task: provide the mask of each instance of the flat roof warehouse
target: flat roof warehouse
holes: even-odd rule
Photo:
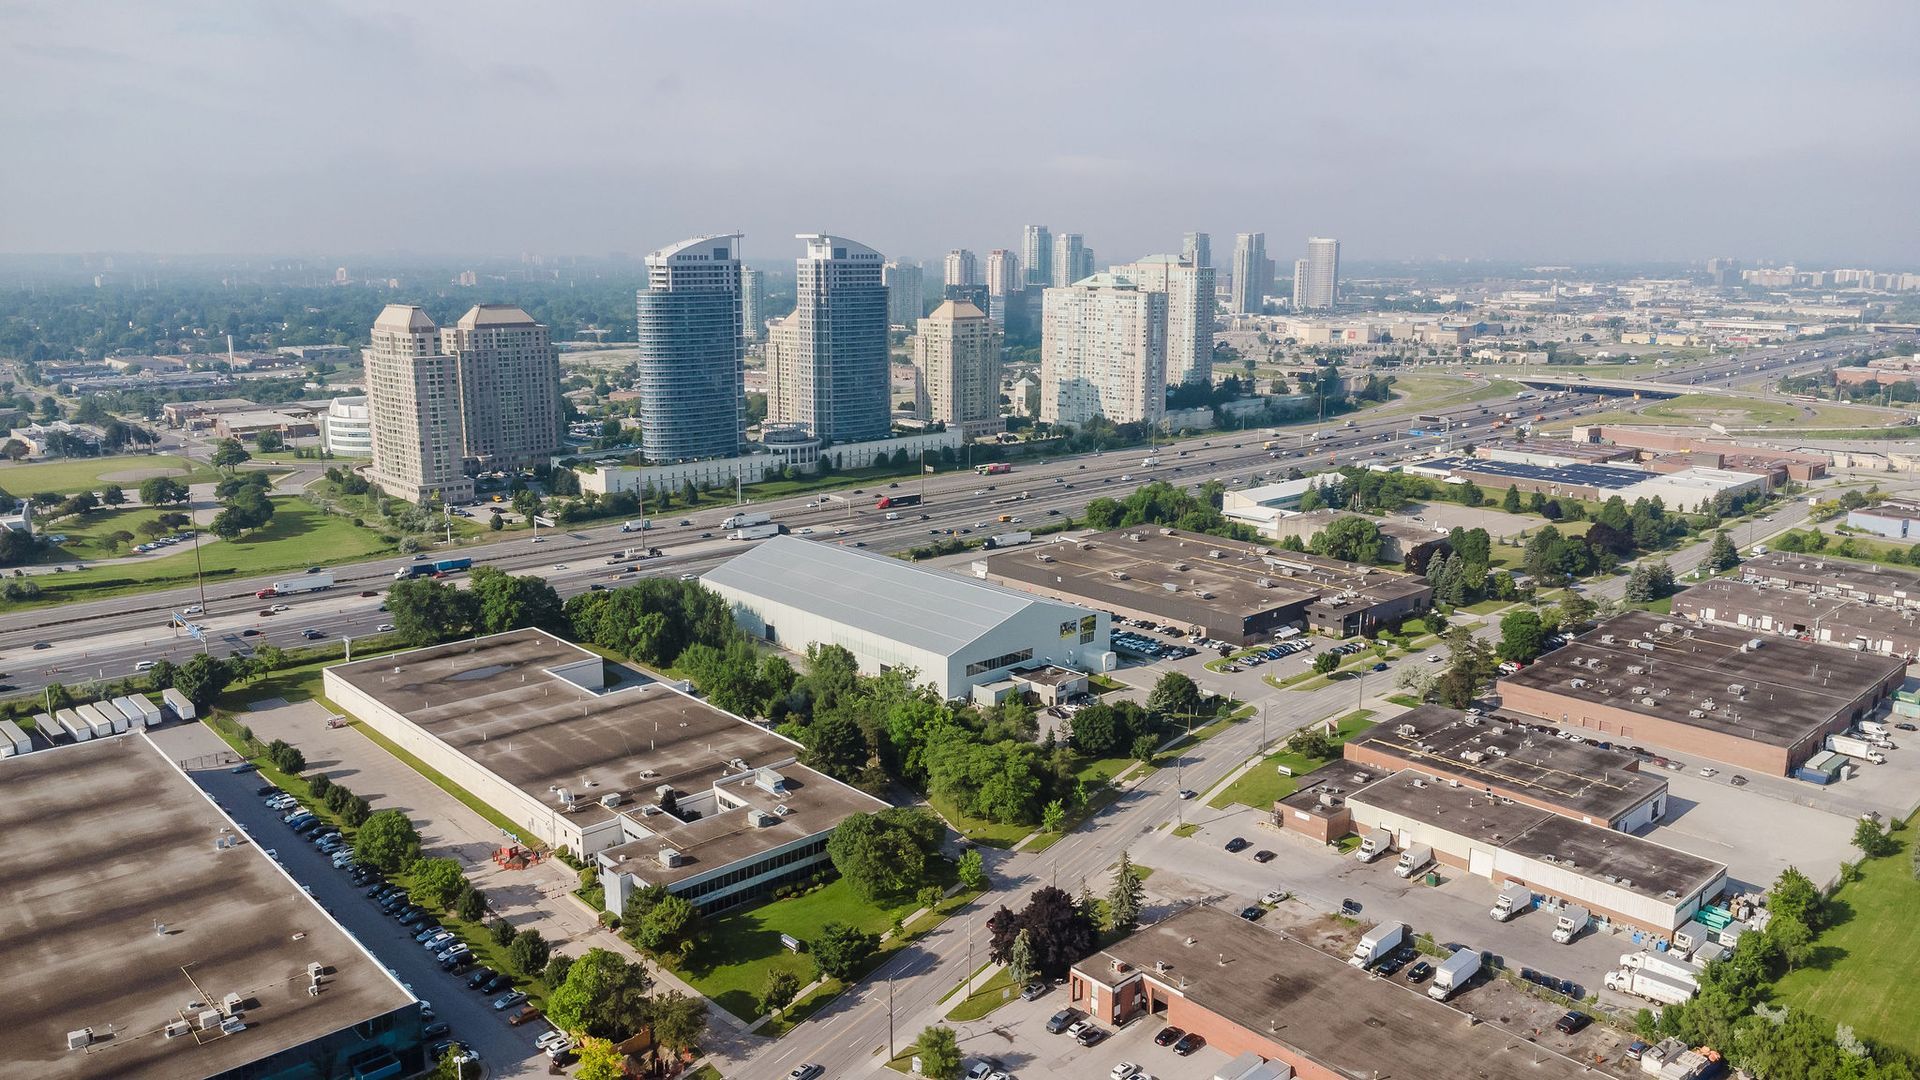
[[[311,1061],[327,1063],[326,1075],[340,1075],[348,1059],[391,1051],[411,1070],[419,1067],[420,1020],[414,998],[274,864],[142,734],[126,734],[0,760],[0,860],[8,869],[7,903],[0,905],[0,956],[6,957],[6,993],[0,996],[0,1030],[6,1031],[6,1072],[38,1078],[171,1078],[216,1075],[243,1069],[263,1075]],[[217,1011],[228,994],[240,996],[242,1031],[202,1028],[200,1002]],[[69,1051],[68,1032],[91,1027],[98,1042]],[[318,995],[310,994],[309,964],[323,968]],[[193,1030],[169,1035],[175,1023]]]

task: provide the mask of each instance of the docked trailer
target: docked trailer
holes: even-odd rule
[[[114,721],[103,713],[98,707],[91,703],[77,705],[74,710],[82,720],[90,726],[94,736],[104,738],[112,735],[117,730]],[[125,725],[125,720],[122,716],[120,723]]]
[[[0,720],[0,757],[23,755],[31,751],[32,747],[31,741],[24,731],[11,720]]]
[[[115,733],[123,733],[137,727],[135,717],[120,708],[114,699],[104,698],[90,704],[111,723]]]
[[[196,718],[197,712],[193,703],[184,693],[170,686],[161,691],[162,707],[176,720],[191,720]]]
[[[61,728],[76,742],[89,741],[93,736],[93,730],[90,724],[71,708],[58,709],[57,717]]]
[[[142,726],[149,728],[159,726],[164,720],[164,716],[159,707],[154,704],[150,698],[143,694],[132,694],[115,700],[122,706],[123,712],[130,707],[138,712],[142,719]]]

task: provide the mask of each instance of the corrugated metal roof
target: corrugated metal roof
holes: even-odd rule
[[[945,656],[957,651],[1034,605],[1080,613],[1082,609],[946,572],[919,568],[899,560],[838,545],[779,535],[703,575],[704,583],[762,597]]]

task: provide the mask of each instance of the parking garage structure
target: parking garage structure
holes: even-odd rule
[[[1904,682],[1905,664],[1902,660],[1710,625],[1696,625],[1653,613],[1631,612],[1614,618],[1496,683],[1503,708],[1605,741],[1653,745],[1775,775],[1786,775],[1822,749],[1826,736],[1843,732],[1878,708]]]
[[[6,1032],[4,1073],[44,1080],[172,1080],[182,1077],[306,1080],[316,1077],[368,1080],[417,1074],[426,1067],[420,1003],[141,732],[132,732],[0,760],[0,860],[7,868],[8,898],[0,908],[0,955],[5,957],[7,993],[0,995],[0,1029]]]
[[[1640,831],[1665,815],[1668,785],[1665,778],[1639,770],[1639,759],[1631,753],[1562,738],[1517,717],[1497,715],[1481,717],[1436,705],[1424,705],[1374,726],[1344,744],[1343,757],[1349,764],[1372,767],[1382,774],[1412,768],[1434,780],[1544,810],[1585,823],[1628,832]]]
[[[632,889],[661,884],[707,913],[763,898],[780,885],[810,877],[827,866],[826,838],[850,814],[883,810],[887,804],[798,763],[799,743],[693,698],[676,685],[645,679],[609,686],[602,657],[540,630],[528,628],[327,668],[323,681],[330,700],[540,840],[595,862],[601,871],[607,909],[618,913]]]
[[[1197,1034],[1211,1047],[1233,1058],[1249,1053],[1286,1065],[1302,1080],[1348,1080],[1353,1077],[1471,1076],[1479,1080],[1531,1080],[1582,1075],[1582,1064],[1493,1026],[1466,1022],[1459,1011],[1372,975],[1301,942],[1205,904],[1191,906],[1137,931],[1071,967],[1068,983],[1069,1002],[1100,1024],[1116,1027],[1143,1017]]]
[[[1432,590],[1422,579],[1406,573],[1157,526],[1142,526],[997,553],[970,563],[975,576],[1026,591],[1095,607],[1121,616],[1199,629],[1204,636],[1243,645],[1267,639],[1283,627],[1308,628],[1339,637],[1374,633],[1431,608]]]
[[[1496,883],[1517,882],[1555,900],[1588,908],[1596,919],[1666,937],[1686,922],[1727,888],[1726,866],[1642,838],[1472,789],[1435,780],[1409,768],[1350,792],[1345,799],[1355,830],[1388,829],[1400,851],[1417,844],[1429,845],[1437,862]]]

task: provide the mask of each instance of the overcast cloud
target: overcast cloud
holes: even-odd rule
[[[1262,230],[1283,265],[1312,233],[1342,238],[1348,260],[1449,255],[1540,260],[1691,259],[1717,255],[1910,268],[1920,265],[1920,75],[1920,3],[1156,3],[580,3],[54,2],[0,5],[0,249],[8,252],[483,253],[639,253],[690,234],[741,229],[755,258],[795,251],[793,232],[838,231],[895,254],[931,257],[950,247],[1016,247],[1026,221],[1083,233],[1104,263],[1176,247],[1184,230],[1210,231],[1221,263],[1236,231]]]

